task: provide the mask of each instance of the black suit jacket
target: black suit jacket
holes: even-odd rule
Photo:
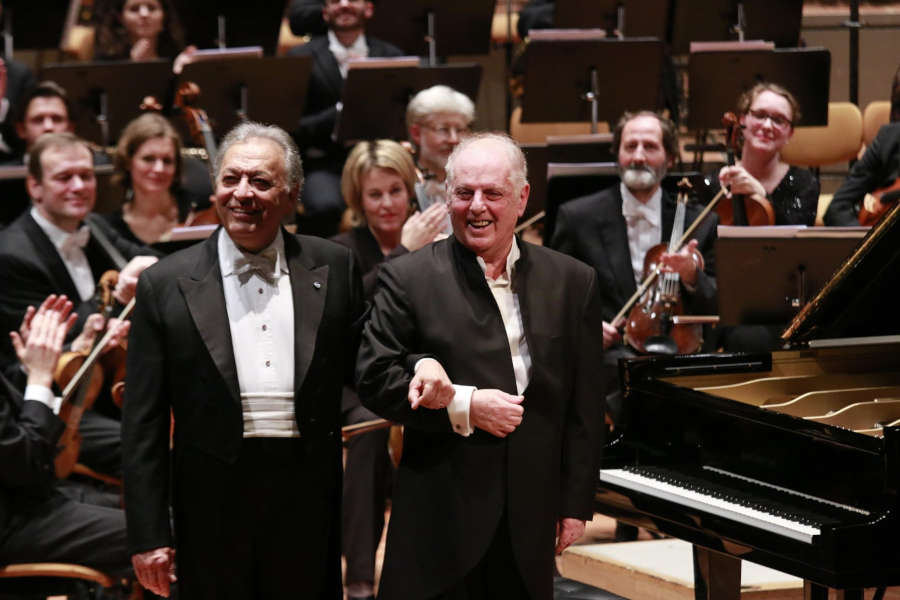
[[[7,161],[14,157],[20,157],[24,152],[24,142],[19,138],[15,128],[15,121],[21,109],[20,103],[25,94],[37,83],[31,70],[25,65],[17,61],[4,59],[7,73],[7,84],[5,96],[9,103],[9,109],[4,120],[0,124],[0,132],[5,143],[10,147],[11,154],[0,153],[0,161]]]
[[[337,114],[336,104],[341,100],[344,81],[340,73],[338,63],[329,49],[328,37],[323,35],[315,37],[306,44],[291,49],[289,55],[304,56],[312,56],[313,63],[308,87],[304,112],[295,135],[298,144],[304,152],[305,166],[311,170],[323,165],[339,173],[347,154],[343,147],[332,140]],[[367,35],[366,39],[370,57],[388,57],[399,56],[403,54],[400,48]],[[326,156],[310,161],[307,152],[310,148],[316,148]]]
[[[382,264],[386,261],[408,253],[407,249],[403,245],[398,245],[386,257],[382,252],[377,240],[366,225],[362,225],[337,235],[330,239],[351,249],[357,261],[363,276],[363,288],[366,299],[370,301],[374,295],[376,287],[378,273]]]
[[[524,418],[517,430],[501,439],[479,429],[465,439],[452,431],[446,410],[410,409],[406,394],[415,360],[429,355],[439,360],[454,383],[517,393],[508,341],[502,318],[474,254],[452,237],[383,264],[371,317],[365,328],[357,366],[357,386],[364,405],[377,413],[406,425],[402,460],[396,485],[379,597],[385,600],[432,597],[462,579],[485,554],[502,517],[507,518],[516,560],[525,583],[534,598],[551,598],[555,525],[560,517],[591,518],[602,428],[599,370],[602,337],[596,277],[592,269],[552,250],[520,242],[521,256],[514,271],[513,286],[518,295],[532,368],[523,404]]]
[[[91,300],[82,302],[75,285],[54,245],[32,217],[29,210],[0,232],[0,304],[0,331],[7,332],[18,328],[29,304],[38,307],[49,294],[66,294],[73,303],[78,316],[78,321],[69,334],[70,339],[80,332],[86,316],[98,310]],[[100,229],[126,260],[142,254],[154,254],[150,250],[126,240],[118,234],[100,217],[90,215],[91,224]],[[96,282],[105,271],[120,268],[93,237],[84,250]],[[9,362],[16,358],[8,336],[4,334],[0,343],[0,355]]]
[[[238,459],[243,439],[242,407],[217,249],[221,228],[205,242],[170,255],[141,274],[130,333],[125,404],[123,410],[123,459],[129,548],[134,553],[173,544],[168,507],[172,496],[178,528],[180,482],[203,486],[205,472],[183,466],[210,460],[232,464]],[[306,236],[294,236],[284,233],[294,306],[295,413],[306,456],[316,456],[317,476],[309,482],[309,493],[318,495],[335,512],[322,518],[337,520],[340,502],[341,462],[340,402],[342,385],[351,380],[364,306],[358,273],[351,252],[329,241]],[[175,425],[172,467],[169,461],[170,407],[174,414]],[[339,544],[327,544],[328,540],[303,540],[298,542],[339,550]],[[174,481],[174,493],[170,497],[170,480]],[[339,565],[338,556],[327,557]]]
[[[551,247],[594,267],[598,274],[603,320],[610,322],[637,288],[632,267],[625,220],[622,213],[622,197],[618,184],[600,192],[564,203],[558,210]],[[694,292],[684,294],[687,309],[694,314],[713,314],[717,313],[714,244],[716,238],[718,218],[713,214],[697,229],[693,237],[698,240],[698,247],[705,260],[704,272],[700,273]],[[664,190],[662,201],[662,241],[667,243],[672,233],[676,202]],[[701,210],[695,206],[688,206],[685,228],[691,224]]]
[[[0,539],[2,539],[11,516],[30,507],[50,495],[55,481],[55,474],[53,461],[56,450],[56,443],[63,431],[65,425],[46,405],[35,401],[24,401],[20,392],[0,374],[0,475]]]
[[[835,194],[824,216],[825,225],[831,226],[850,225],[859,225],[858,219],[859,207],[866,194],[893,184],[900,176],[900,123],[890,123],[881,127],[872,143],[867,149],[861,159],[854,164],[845,180]]]

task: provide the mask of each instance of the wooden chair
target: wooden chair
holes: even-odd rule
[[[65,563],[49,563],[18,563],[0,567],[0,598],[45,597],[49,595],[86,600],[98,597],[100,593],[122,587],[122,582],[103,572],[81,565]],[[127,597],[131,600],[138,600],[144,596],[137,585]]]
[[[863,141],[865,146],[869,146],[876,135],[881,126],[889,123],[891,106],[890,101],[873,101],[868,104],[863,112]]]
[[[853,160],[857,157],[862,146],[863,128],[863,119],[857,105],[847,102],[831,102],[828,111],[828,125],[823,127],[796,127],[792,138],[782,151],[782,157],[788,164],[811,167],[818,171],[821,166]],[[832,194],[820,194],[815,225],[824,225],[823,216],[832,199]]]

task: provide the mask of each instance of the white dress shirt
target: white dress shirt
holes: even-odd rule
[[[274,254],[274,263],[269,274],[254,272],[241,273],[238,265],[248,254],[238,248],[225,231],[221,231],[218,241],[219,263],[223,279],[224,293],[242,405],[244,437],[299,437],[294,408],[294,320],[292,291],[284,247],[284,239],[280,231],[271,245],[258,254]]]
[[[485,273],[486,280],[500,312],[505,329],[510,350],[518,395],[523,394],[529,383],[532,363],[526,339],[519,298],[512,288],[512,280],[516,262],[520,257],[520,251],[514,237],[511,249],[507,257],[505,272],[496,279],[492,279],[486,275],[486,263],[481,257],[477,257],[478,264]],[[449,418],[455,432],[465,437],[474,432],[469,416],[471,397],[476,388],[470,386],[454,385],[455,394],[447,409]]]
[[[351,46],[346,47],[340,43],[333,31],[330,28],[327,33],[329,44],[329,49],[334,56],[338,64],[342,79],[346,79],[348,70],[348,64],[351,59],[362,58],[367,58],[369,52],[365,36],[364,34],[359,35]]]
[[[627,233],[630,254],[636,285],[640,286],[643,279],[643,268],[645,255],[650,248],[661,243],[662,236],[661,213],[661,205],[662,191],[659,187],[646,204],[640,202],[623,183],[620,183],[620,189],[623,200],[622,210],[627,226]]]
[[[86,226],[82,226],[76,233],[70,233],[60,228],[42,216],[37,207],[32,206],[31,216],[48,237],[58,252],[79,293],[81,302],[93,298],[95,290],[95,281],[86,255],[83,249],[89,238],[90,231]]]

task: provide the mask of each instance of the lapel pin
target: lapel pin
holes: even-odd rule
[[[314,281],[313,283],[313,287],[317,289],[320,289],[321,287],[321,283],[318,281]]]

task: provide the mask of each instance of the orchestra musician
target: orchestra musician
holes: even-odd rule
[[[4,163],[10,160],[14,154],[20,154],[19,141],[14,128],[14,116],[19,109],[19,104],[27,91],[35,85],[35,79],[31,70],[24,64],[15,60],[5,59],[0,58],[0,112],[0,163]]]
[[[70,133],[43,134],[29,151],[26,183],[33,205],[0,233],[0,329],[9,331],[18,327],[29,305],[37,305],[49,294],[64,294],[73,300],[77,320],[69,335],[70,339],[82,332],[104,326],[100,315],[89,317],[97,311],[94,299],[97,280],[108,270],[120,270],[116,299],[124,305],[133,297],[138,275],[157,259],[147,248],[125,241],[101,219],[91,214],[96,198],[96,187],[91,152],[86,142]],[[81,433],[84,439],[81,455],[84,463],[104,473],[118,475],[121,469],[120,427],[118,422],[89,409],[82,422]],[[0,343],[0,354],[8,363],[16,358],[11,345],[7,340]],[[105,248],[99,235],[128,262],[122,268]],[[97,331],[89,331],[89,338]]]
[[[552,598],[553,556],[579,537],[590,518],[602,432],[602,411],[595,392],[602,384],[596,362],[602,352],[599,295],[595,271],[561,254],[514,238],[516,219],[524,213],[529,193],[524,155],[516,143],[502,134],[477,134],[462,140],[448,159],[447,181],[454,235],[383,264],[371,316],[365,328],[357,366],[357,388],[365,407],[405,426],[404,448],[395,488],[379,595],[383,600],[441,598]]]
[[[623,324],[610,322],[643,280],[644,256],[656,244],[669,241],[675,217],[675,200],[660,184],[678,154],[675,124],[657,113],[643,111],[623,114],[615,128],[613,140],[621,182],[602,191],[566,202],[559,208],[550,246],[593,266],[599,275],[603,324],[604,368],[607,372],[606,407],[614,422],[618,422],[621,411],[621,395],[618,384],[617,365],[619,358],[633,356],[633,351],[624,344],[619,328]],[[663,254],[662,265],[679,272],[686,309],[692,314],[713,314],[717,313],[714,246],[717,218],[711,215],[696,231],[695,238],[676,255]],[[689,225],[701,210],[688,205],[686,220]],[[696,248],[703,256],[702,264],[697,264],[691,256],[689,246]]]
[[[334,236],[333,240],[351,249],[361,269],[366,299],[371,300],[380,266],[386,261],[416,250],[435,240],[441,233],[447,210],[445,203],[434,204],[423,212],[412,212],[417,172],[411,156],[403,146],[391,140],[358,143],[350,153],[342,175],[342,188],[345,201],[362,222],[361,226]],[[346,587],[349,598],[368,598],[374,596],[375,555],[382,536],[387,491],[392,473],[388,451],[388,429],[381,429],[353,437],[348,442],[344,468],[342,545],[346,563]],[[343,424],[348,425],[376,419],[377,415],[362,406],[353,388],[345,387],[342,400]]]
[[[416,151],[416,161],[423,178],[416,185],[416,197],[421,210],[425,210],[434,204],[447,202],[445,182],[445,165],[450,154],[463,137],[468,134],[475,117],[474,103],[464,94],[444,85],[437,85],[418,92],[407,105],[406,120],[409,137]],[[444,232],[449,234],[452,230],[448,214],[444,224]]]
[[[124,189],[124,200],[120,209],[104,216],[111,226],[126,239],[138,244],[153,244],[174,227],[184,222],[191,210],[208,206],[209,202],[181,186],[183,163],[180,136],[165,117],[154,113],[146,113],[131,121],[122,132],[114,154],[115,180]]]
[[[342,107],[341,103],[343,83],[347,75],[348,61],[353,58],[401,56],[401,50],[390,44],[365,34],[365,24],[374,15],[374,3],[368,0],[326,0],[321,10],[328,29],[326,34],[313,37],[309,42],[292,49],[288,54],[312,57],[312,69],[308,86],[304,114],[300,119],[295,138],[303,153],[306,176],[305,187],[301,195],[304,209],[304,232],[328,237],[337,233],[340,220],[345,207],[340,188],[341,173],[348,151],[333,139],[337,117]]]
[[[801,117],[798,102],[788,90],[777,84],[763,82],[740,95],[737,107],[740,126],[743,134],[739,160],[733,165],[722,167],[718,175],[719,184],[728,188],[728,199],[735,195],[752,196],[770,202],[774,215],[774,223],[764,223],[779,225],[815,225],[819,194],[819,181],[809,169],[789,165],[781,159],[781,151],[793,135],[794,127]],[[747,221],[740,222],[736,215],[733,225],[747,225]]]
[[[160,58],[174,59],[185,47],[185,37],[176,11],[170,0],[111,0],[100,13],[95,35],[94,60],[150,60]]]
[[[364,307],[361,281],[351,251],[325,239],[287,234],[280,224],[293,214],[302,179],[301,160],[291,137],[279,128],[246,121],[227,134],[218,153],[214,202],[222,227],[204,242],[168,256],[140,277],[129,343],[140,351],[129,352],[123,418],[125,501],[130,550],[138,580],[153,592],[167,596],[176,572],[180,597],[215,600],[295,597],[299,589],[307,598],[341,598],[340,531],[341,461],[340,402],[342,384],[351,381]],[[168,518],[171,500],[174,517],[174,535]],[[170,439],[170,409],[174,417],[174,432]]]
[[[53,461],[58,440],[66,426],[58,416],[60,398],[54,397],[51,387],[53,376],[67,332],[74,323],[73,304],[64,296],[49,295],[36,311],[31,311],[20,329],[11,333],[21,365],[27,373],[27,385],[24,394],[0,374],[0,488],[0,564],[31,562],[71,562],[93,567],[112,574],[130,573],[126,543],[124,512],[119,508],[116,494],[114,506],[93,502],[98,495],[78,496],[71,487],[61,487],[55,480]]]

